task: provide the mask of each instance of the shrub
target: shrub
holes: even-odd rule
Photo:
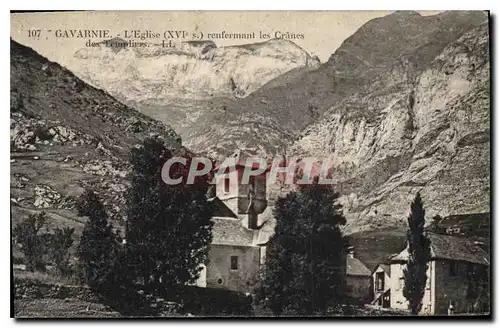
[[[77,202],[77,207],[79,215],[88,217],[77,251],[85,282],[91,286],[98,288],[103,285],[107,284],[115,256],[117,249],[117,245],[112,228],[108,221],[108,217],[104,207],[97,194],[91,190],[86,190]]]
[[[207,250],[212,238],[211,231],[211,208],[206,196],[208,188],[208,177],[202,177],[193,184],[166,185],[161,176],[163,164],[172,156],[172,152],[166,148],[162,140],[157,138],[148,138],[143,143],[142,147],[132,150],[130,161],[133,172],[127,199],[126,255],[128,266],[128,273],[132,274],[130,283],[143,280],[144,285],[152,288],[171,289],[182,287],[187,283],[194,283],[200,274],[200,265],[205,259]],[[190,154],[185,154],[187,161],[187,166],[177,165],[171,167],[171,173],[174,177],[183,177],[185,183],[191,159]]]
[[[73,237],[74,229],[65,227],[64,229],[56,228],[53,234],[48,234],[48,243],[47,248],[49,252],[47,254],[50,260],[55,266],[59,274],[64,276],[68,276],[70,272],[70,268],[69,263],[70,253],[69,251],[74,242]]]
[[[25,220],[14,227],[13,234],[14,242],[20,245],[25,258],[26,269],[29,271],[34,271],[35,269],[45,271],[45,264],[43,261],[43,256],[45,252],[45,245],[43,241],[44,237],[40,234],[40,230],[45,226],[47,220],[47,216],[45,212],[40,212],[40,213],[29,215]]]

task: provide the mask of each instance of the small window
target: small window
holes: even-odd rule
[[[398,284],[398,288],[397,289],[399,290],[404,288],[404,278],[399,278]]]
[[[227,176],[225,179],[224,177],[224,193],[229,193],[230,189],[230,180]]]
[[[377,272],[376,275],[376,290],[379,291],[383,291],[384,289],[384,272]]]
[[[238,270],[238,257],[236,256],[231,256],[230,260],[231,264],[230,263],[231,270]]]
[[[449,265],[449,276],[454,277],[458,276],[459,274],[459,263],[454,261],[451,261]]]

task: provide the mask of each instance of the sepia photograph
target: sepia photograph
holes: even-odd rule
[[[492,318],[491,182],[492,172],[491,17],[488,11],[10,11],[10,226],[11,316],[16,319],[229,318],[244,319],[341,318]]]

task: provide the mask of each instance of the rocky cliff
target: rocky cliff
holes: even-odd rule
[[[479,12],[452,12],[426,17],[410,12],[399,12],[368,22],[351,37],[333,54],[328,62],[315,69],[295,70],[277,78],[233,106],[240,127],[249,115],[262,118],[252,132],[242,132],[234,127],[236,123],[212,128],[229,133],[229,139],[252,146],[249,135],[262,136],[263,148],[275,141],[295,139],[291,145],[283,144],[273,151],[305,156],[335,157],[335,172],[348,220],[347,232],[405,227],[410,201],[418,190],[423,194],[428,219],[437,214],[444,216],[457,213],[488,212],[490,208],[490,96],[489,35],[487,14]],[[219,144],[225,143],[226,135],[219,135]],[[268,134],[267,127],[277,126]],[[301,131],[297,138],[293,131]],[[237,133],[246,135],[236,139]]]
[[[25,216],[43,210],[50,216],[49,228],[56,226],[68,226],[75,227],[78,235],[83,226],[84,220],[76,215],[75,200],[87,187],[97,190],[114,221],[119,227],[122,218],[124,201],[123,194],[128,184],[129,165],[127,161],[129,150],[147,136],[160,136],[173,150],[180,147],[180,137],[166,124],[156,121],[118,102],[106,92],[90,86],[59,65],[49,61],[31,49],[11,40],[11,89],[10,93],[11,107],[10,133],[11,147],[11,211],[14,224]]]
[[[308,126],[319,121],[332,106],[338,103],[345,103],[344,110],[352,115],[364,115],[376,117],[397,90],[412,81],[428,67],[444,48],[468,31],[487,21],[487,15],[481,12],[451,12],[425,17],[413,12],[397,12],[390,15],[369,21],[342,44],[327,62],[317,67],[298,67],[270,81],[243,99],[211,99],[197,108],[188,118],[192,118],[195,129],[191,129],[185,139],[192,149],[203,151],[210,149],[218,153],[229,154],[236,147],[253,152],[271,154],[282,151]],[[367,104],[376,98],[377,103]],[[199,121],[197,113],[203,113]]]
[[[487,19],[474,16],[473,26],[467,25],[466,31],[450,42],[434,56],[429,56],[429,50],[424,51],[430,60],[425,60],[419,55],[407,55],[393,63],[386,73],[377,77],[369,88],[352,94],[331,106],[318,121],[305,129],[292,148],[295,153],[321,156],[334,155],[337,167],[336,173],[348,218],[350,231],[367,230],[379,227],[395,227],[404,225],[410,202],[418,190],[422,193],[429,218],[437,214],[444,216],[457,213],[488,212],[490,205],[490,93],[489,40]]]

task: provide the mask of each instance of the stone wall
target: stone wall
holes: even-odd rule
[[[99,299],[92,291],[89,287],[85,286],[60,285],[54,284],[48,284],[39,282],[16,279],[14,281],[14,295],[15,299],[26,298],[32,299],[47,298],[63,299],[70,298],[74,298],[89,302],[98,303]]]
[[[347,291],[348,297],[353,300],[358,301],[364,303],[369,303],[372,299],[371,276],[347,276],[346,279]]]
[[[226,289],[234,291],[245,292],[252,292],[255,284],[257,280],[260,266],[260,251],[259,247],[249,246],[223,245],[211,245],[208,257],[210,260],[206,267],[206,286],[212,288]],[[231,270],[231,256],[238,256],[238,270]]]

